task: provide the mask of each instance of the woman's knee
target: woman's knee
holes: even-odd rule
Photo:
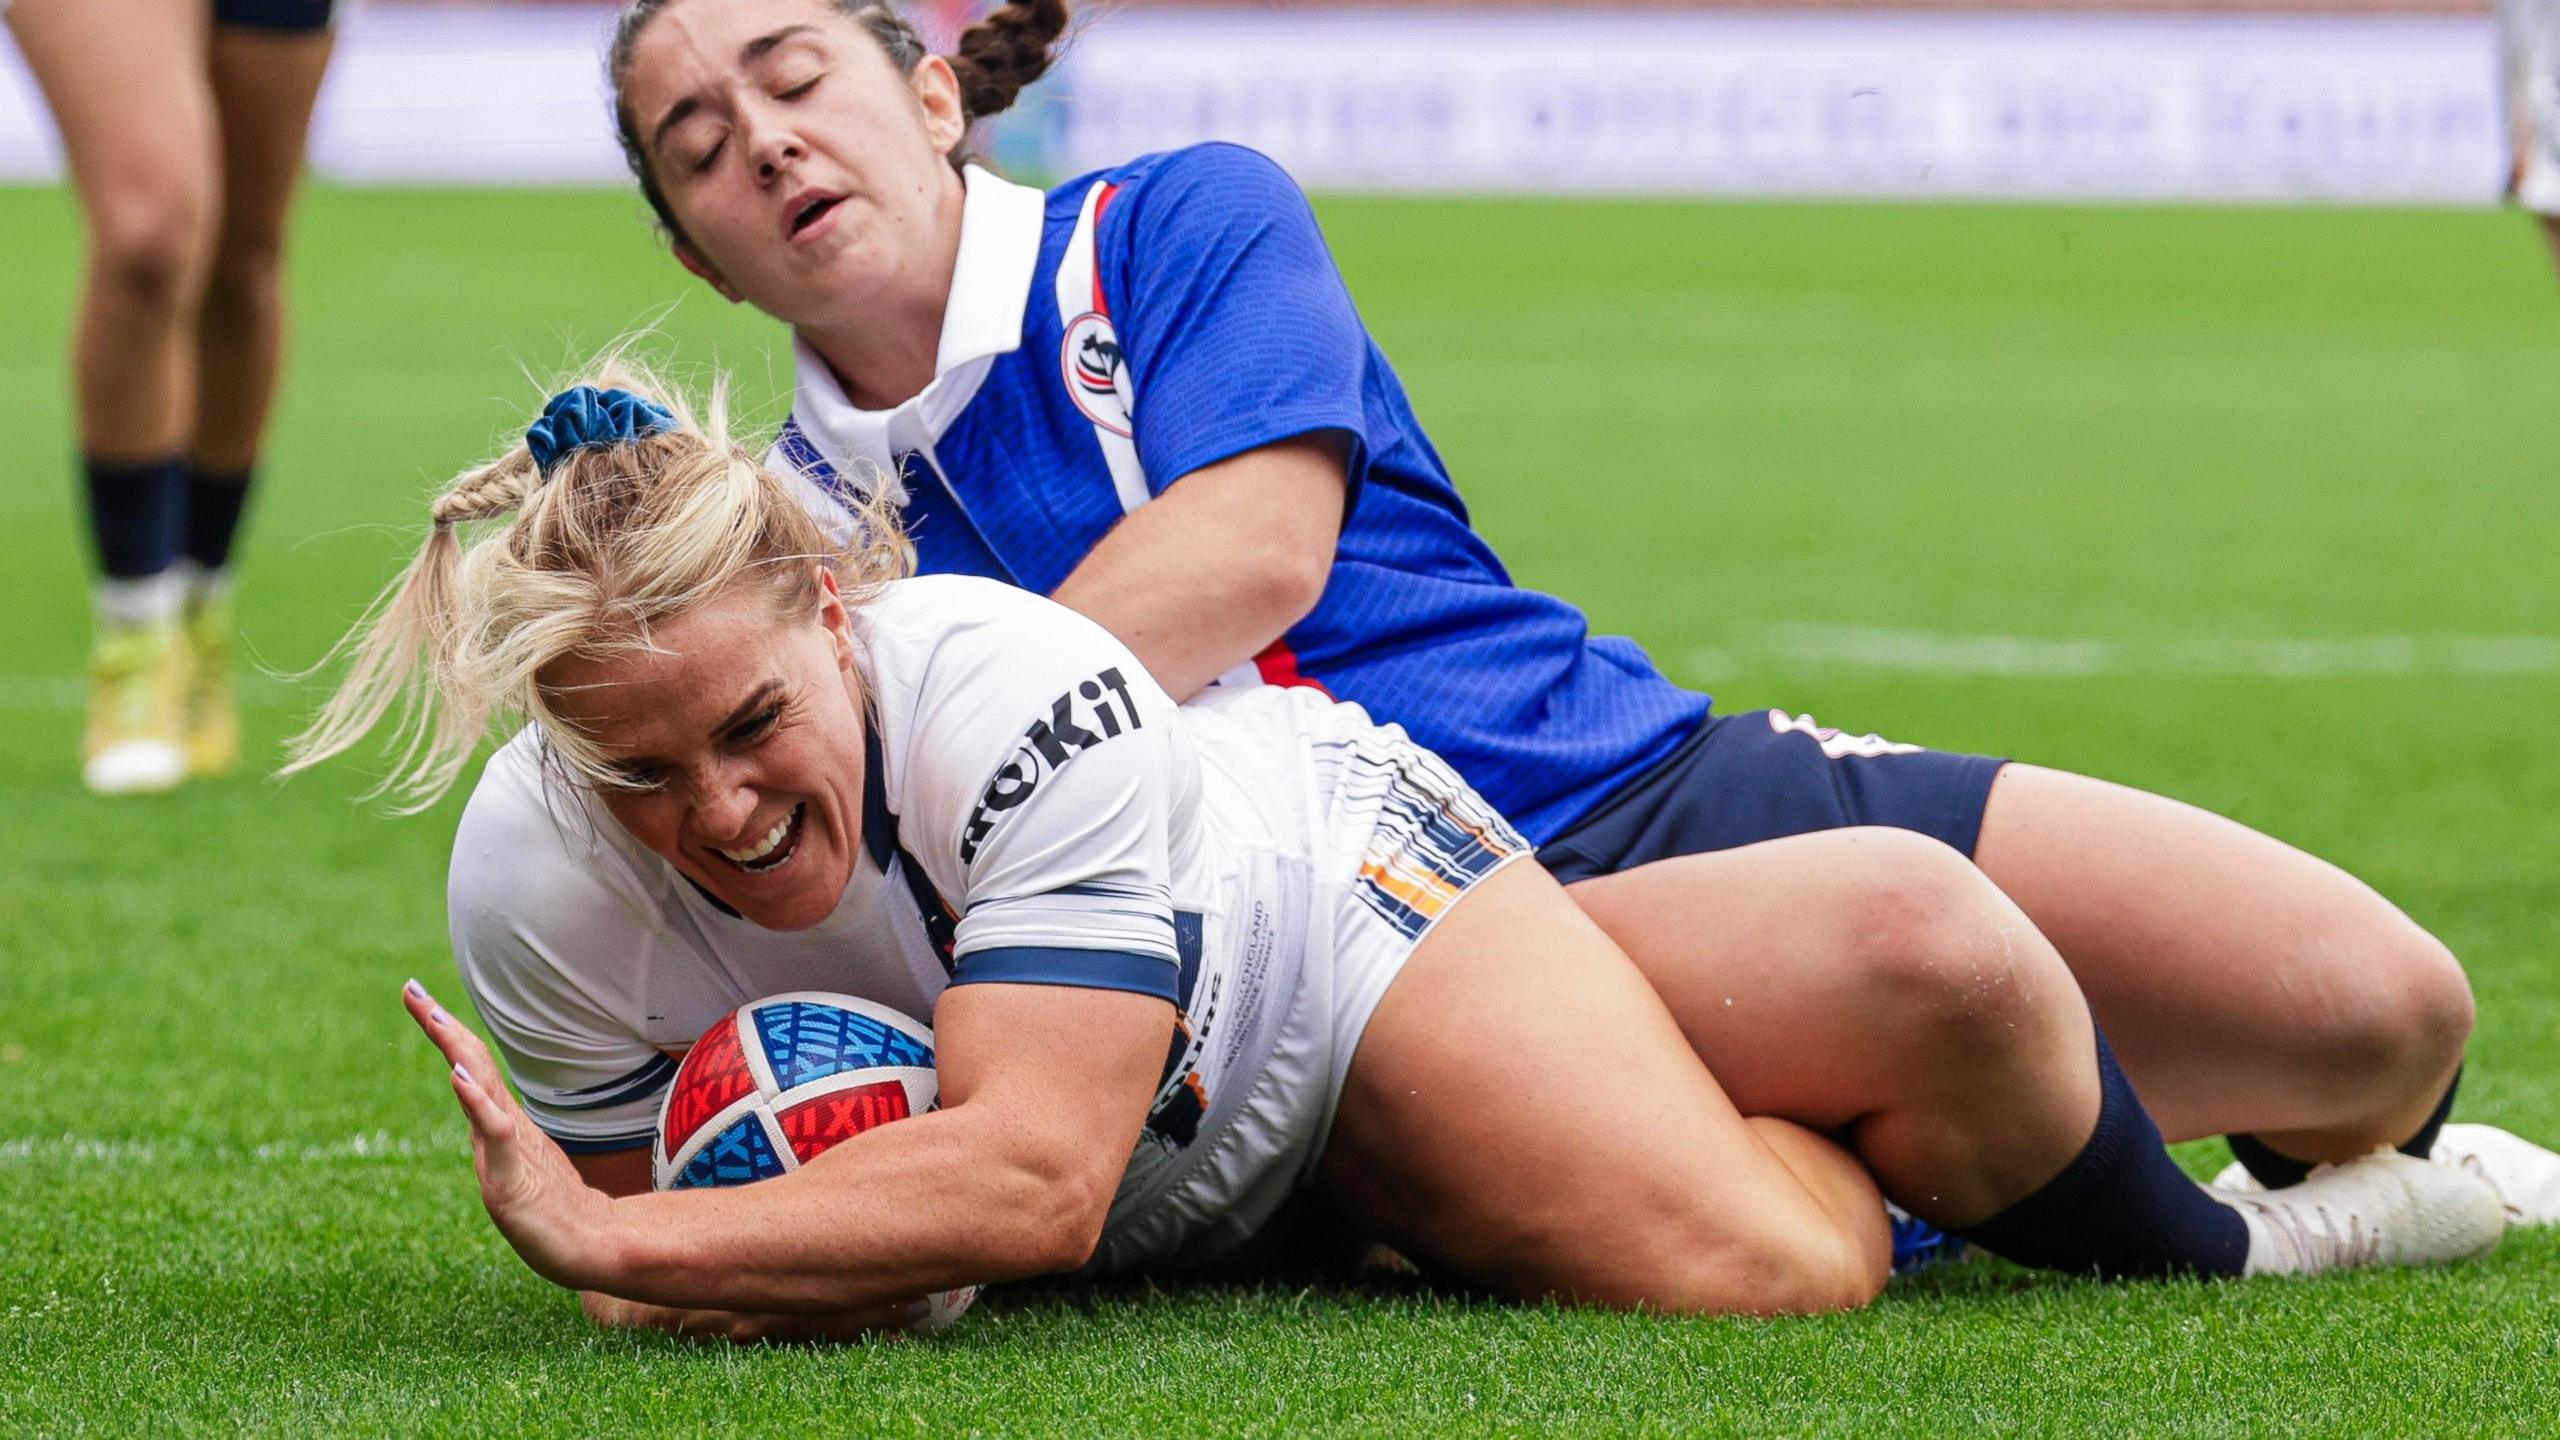
[[[225,231],[212,255],[203,306],[207,324],[248,331],[264,324],[281,308],[281,247],[275,236],[245,237]]]
[[[1889,1259],[1880,1261],[1855,1239],[1832,1226],[1812,1223],[1772,1224],[1738,1229],[1726,1218],[1700,1232],[1681,1256],[1667,1261],[1659,1293],[1649,1298],[1650,1307],[1686,1314],[1815,1314],[1860,1308],[1876,1298],[1889,1277]]]
[[[1604,1222],[1568,1224],[1544,1236],[1564,1290],[1584,1302],[1685,1314],[1807,1314],[1855,1308],[1874,1298],[1888,1278],[1891,1251],[1818,1203],[1771,1156],[1767,1165],[1739,1156],[1718,1186],[1678,1183],[1673,1174],[1626,1174]]]
[[[1885,1012],[1911,1023],[1914,1038],[1972,1053],[2033,1037],[2035,1019],[2085,1008],[2065,967],[2023,914],[1960,851],[1915,832],[1876,828],[1843,833],[1855,842],[1843,851],[1842,886],[1836,922],[1849,964],[1864,990]]]
[[[2305,1011],[2286,1026],[2309,1064],[2327,1073],[2340,1091],[2369,1091],[2381,1100],[2397,1098],[2404,1089],[2435,1087],[2460,1059],[2475,1021],[2474,999],[2461,965],[2446,946],[2387,904],[2376,901],[2381,914],[2343,918],[2338,925],[2305,936],[2283,962],[2295,972],[2295,992],[2306,997]]]
[[[130,177],[89,197],[94,275],[97,285],[119,301],[148,310],[179,314],[197,304],[206,281],[213,249],[216,209],[210,180],[172,170],[155,177]]]

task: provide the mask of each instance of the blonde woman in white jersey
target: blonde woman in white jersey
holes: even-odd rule
[[[1868,1174],[1841,1146],[1787,1121],[1741,1117],[1642,978],[1463,781],[1396,728],[1301,689],[1256,688],[1177,708],[1107,631],[1042,597],[970,577],[905,578],[905,547],[883,512],[840,554],[807,496],[728,439],[718,403],[701,426],[641,394],[581,386],[557,396],[522,444],[437,499],[428,544],[357,642],[350,676],[298,747],[297,767],[342,750],[402,707],[398,792],[422,804],[450,788],[498,717],[536,721],[496,756],[456,839],[452,914],[467,985],[524,1098],[512,1098],[495,1057],[412,981],[406,1004],[453,1066],[489,1213],[523,1258],[609,1322],[745,1334],[830,1334],[905,1322],[914,1296],[1040,1274],[1193,1265],[1226,1256],[1308,1185],[1417,1259],[1499,1293],[1688,1312],[1805,1312],[1863,1304],[1887,1277],[1886,1211]],[[644,1135],[673,1052],[736,1004],[800,987],[846,991],[930,1017],[942,1107],[862,1134],[787,1176],[732,1191],[646,1194]],[[2493,1245],[2504,1223],[2495,1193],[2470,1175],[2386,1154],[2268,1200],[2216,1199],[2169,1170],[2149,1268],[2221,1274],[2447,1259]],[[2167,1166],[2137,1109],[2113,1122]],[[2092,1077],[2058,1074],[2051,1089],[2065,1108]],[[504,522],[466,549],[457,525]],[[2314,1200],[2358,1226],[2332,1234]]]

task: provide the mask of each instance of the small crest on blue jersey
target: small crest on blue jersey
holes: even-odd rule
[[[1068,393],[1078,408],[1093,424],[1125,438],[1133,434],[1132,409],[1125,359],[1110,317],[1098,311],[1086,311],[1067,325],[1062,345],[1061,364]]]

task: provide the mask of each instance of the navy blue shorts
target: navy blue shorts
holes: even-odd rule
[[[1971,856],[1978,840],[1990,787],[2006,760],[1895,744],[1873,735],[1855,736],[1816,726],[1810,718],[1773,710],[1712,716],[1695,736],[1536,853],[1539,860],[1564,883],[1620,872],[1663,858],[1732,848],[1760,841],[1848,826],[1881,825],[1928,834]]]
[[[213,0],[213,17],[215,25],[292,33],[314,32],[326,28],[331,20],[335,0]]]

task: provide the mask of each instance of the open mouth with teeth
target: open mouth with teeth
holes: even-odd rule
[[[797,212],[791,219],[790,233],[795,238],[806,231],[842,202],[841,197],[822,196],[813,200]]]
[[[751,874],[769,873],[788,863],[795,856],[805,832],[806,801],[794,806],[791,811],[753,844],[740,850],[712,847],[717,854],[741,871]]]

